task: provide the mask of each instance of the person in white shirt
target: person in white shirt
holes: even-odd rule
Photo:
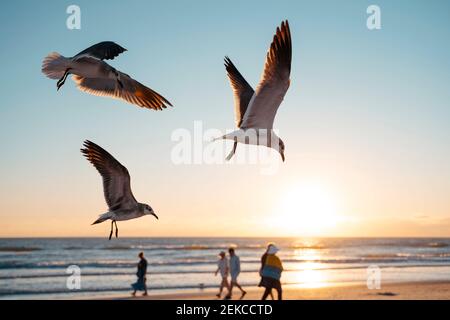
[[[223,289],[226,288],[228,292],[227,296],[224,298],[228,298],[230,295],[230,289],[228,281],[229,269],[229,263],[227,258],[225,252],[221,251],[219,255],[220,259],[218,261],[218,267],[215,273],[216,277],[219,272],[222,278],[220,286],[219,292],[216,296],[220,299]]]
[[[230,260],[229,265],[230,263],[231,284],[228,298],[231,298],[232,294],[233,287],[235,286],[241,291],[241,295],[240,299],[241,299],[245,296],[247,292],[240,286],[237,280],[241,270],[240,267],[240,261],[239,257],[235,254],[235,249],[231,247],[228,251],[229,251]]]

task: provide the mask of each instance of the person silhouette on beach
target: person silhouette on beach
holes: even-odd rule
[[[235,249],[231,247],[228,251],[230,256],[229,261],[230,268],[231,282],[229,293],[227,297],[229,299],[231,299],[232,295],[233,287],[235,286],[241,291],[241,295],[240,299],[241,299],[245,296],[247,292],[240,286],[237,280],[241,270],[240,267],[240,261],[239,257],[235,254]]]
[[[147,290],[146,280],[147,266],[147,261],[144,257],[144,253],[140,252],[138,256],[140,259],[137,266],[137,272],[136,274],[138,278],[137,282],[132,284],[132,289],[133,287],[134,291],[131,296],[135,296],[137,291],[144,291],[143,297],[148,295]]]
[[[262,271],[266,261],[268,253],[267,253],[271,245],[272,247],[273,243],[269,243],[267,246],[265,253],[262,255],[261,260],[261,266],[259,271],[259,275],[261,276],[260,284],[259,282],[258,287],[262,287]],[[274,300],[274,296],[273,295],[272,290],[270,290],[270,295],[272,300]]]
[[[280,280],[283,267],[280,259],[276,254],[279,250],[274,244],[268,245],[267,254],[262,269],[260,273],[262,278],[259,286],[265,287],[265,291],[262,297],[262,300],[266,300],[267,296],[271,293],[272,289],[276,289],[278,294],[278,300],[282,300],[282,289]]]
[[[220,286],[219,292],[216,296],[220,299],[223,289],[226,288],[228,292],[228,293],[225,297],[225,299],[229,299],[230,295],[230,287],[228,282],[229,268],[229,264],[228,260],[224,251],[223,251],[219,253],[220,260],[219,258],[218,263],[218,267],[216,271],[215,272],[215,277],[220,271],[220,274],[222,278]]]

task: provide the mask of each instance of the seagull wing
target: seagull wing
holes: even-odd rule
[[[157,110],[161,110],[168,107],[173,105],[162,96],[156,92],[133,79],[129,76],[121,72],[118,72],[123,87],[121,87],[117,81],[113,79],[103,78],[87,78],[75,75],[73,75],[73,79],[76,83],[79,89],[93,95],[102,96],[106,96],[121,99],[133,104],[146,108]]]
[[[243,118],[248,106],[251,99],[254,93],[253,89],[248,83],[228,57],[224,57],[225,65],[228,77],[234,93],[235,111],[235,121],[238,128],[241,126]]]
[[[85,56],[90,56],[102,60],[106,60],[113,59],[120,54],[128,50],[111,41],[105,41],[96,44],[82,51],[73,57],[75,60]]]
[[[265,65],[261,80],[256,90],[255,96],[249,106],[243,120],[241,128],[257,128],[272,129],[275,116],[278,109],[289,87],[292,55],[292,51],[291,36],[288,21],[281,23],[281,28],[277,28],[277,30],[267,54]]]
[[[132,193],[130,185],[130,176],[127,169],[122,165],[110,154],[105,150],[96,144],[88,140],[83,143],[84,148],[80,150],[84,156],[91,162],[98,171],[102,177],[103,181],[104,194],[106,202],[110,210],[129,209],[136,206],[137,202]]]

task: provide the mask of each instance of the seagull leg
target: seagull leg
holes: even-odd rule
[[[235,153],[237,146],[237,141],[235,141],[233,147],[232,151],[230,153],[226,158],[227,162],[228,161],[232,158]]]
[[[110,241],[113,233],[113,228],[114,220],[112,220],[111,225],[111,229],[109,237],[109,239]]]
[[[114,221],[115,225],[116,228],[115,233],[116,238],[118,238],[118,230],[117,223],[118,222]]]
[[[69,74],[69,70],[72,68],[67,68],[69,69],[66,69],[64,74],[62,78],[58,80],[57,85],[57,90],[59,90],[61,86],[65,83],[66,79]]]

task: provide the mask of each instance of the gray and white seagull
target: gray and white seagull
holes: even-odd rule
[[[273,130],[273,125],[276,113],[285,96],[290,84],[290,77],[292,53],[291,35],[288,20],[282,22],[281,27],[277,28],[276,33],[267,54],[264,68],[260,82],[255,92],[228,57],[225,57],[225,67],[234,93],[235,111],[235,117],[237,130],[223,136],[218,139],[226,139],[233,140],[234,144],[231,153],[226,157],[229,161],[236,151],[238,141],[245,144],[264,145],[279,152],[283,161],[285,160],[284,152],[285,148],[284,142],[277,136]],[[255,139],[251,139],[250,131],[256,133]]]
[[[103,181],[104,196],[109,209],[106,213],[100,215],[98,219],[92,224],[97,224],[111,219],[111,229],[109,239],[112,237],[114,224],[115,226],[115,234],[118,238],[118,232],[117,221],[123,221],[138,218],[147,215],[153,215],[157,220],[158,217],[150,206],[144,203],[138,203],[132,193],[130,183],[130,176],[127,169],[122,165],[110,154],[105,150],[93,142],[86,140],[83,145],[84,147],[81,151],[84,156],[91,162],[98,171],[102,177]]]
[[[113,58],[127,50],[116,43],[109,41],[105,41],[94,45],[84,50],[72,57],[64,57],[58,53],[54,52],[50,53],[44,60],[42,66],[42,72],[48,77],[52,79],[59,79],[57,83],[57,90],[59,90],[64,84],[68,75],[73,74],[72,78],[77,85],[79,89],[90,94],[100,96],[106,96],[121,99],[138,106],[156,110],[161,110],[167,107],[167,105],[172,106],[170,102],[156,92],[135,80],[128,75],[117,70],[103,60],[115,59]]]

